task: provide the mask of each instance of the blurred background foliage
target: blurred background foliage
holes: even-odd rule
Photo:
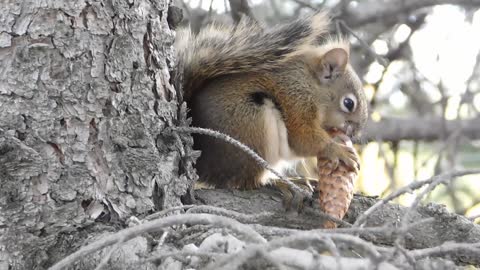
[[[184,25],[188,25],[195,31],[212,22],[231,24],[246,15],[267,26],[290,21],[320,9],[330,9],[333,19],[333,33],[349,36],[352,46],[351,61],[364,82],[364,87],[369,99],[371,116],[370,124],[359,148],[362,159],[361,177],[356,184],[357,191],[367,195],[384,196],[396,189],[417,180],[424,180],[442,172],[480,167],[480,0],[331,0],[175,0],[175,5],[183,9]],[[452,181],[449,185],[436,188],[426,200],[444,204],[452,211],[473,218],[480,215],[480,175],[471,175]],[[397,202],[408,205],[414,198],[414,194],[407,194],[399,198]]]

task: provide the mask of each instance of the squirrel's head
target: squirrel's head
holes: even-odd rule
[[[319,57],[311,59],[315,76],[318,80],[320,90],[328,95],[328,102],[324,112],[325,116],[323,126],[328,132],[336,132],[341,131],[350,137],[358,137],[365,124],[368,117],[368,104],[361,81],[349,63],[349,51],[344,47],[334,47],[329,49]]]

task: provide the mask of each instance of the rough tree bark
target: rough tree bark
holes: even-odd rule
[[[196,195],[199,201],[208,205],[220,207],[247,214],[271,213],[272,215],[257,218],[255,222],[261,225],[305,230],[320,229],[325,219],[320,213],[317,200],[312,205],[305,208],[303,212],[285,213],[284,209],[279,206],[282,199],[276,190],[264,188],[259,190],[239,191],[219,189],[211,189],[197,190]],[[480,241],[480,226],[476,225],[464,217],[448,212],[444,206],[431,203],[414,210],[413,220],[417,221],[428,218],[435,218],[430,222],[416,226],[410,231],[406,241],[407,249],[432,247],[448,241],[476,243]],[[369,216],[366,227],[372,227],[386,225],[394,227],[400,226],[400,219],[404,214],[407,208],[396,204],[386,204]],[[359,195],[355,195],[351,205],[343,221],[353,224],[362,213],[378,201],[374,198]],[[392,245],[395,240],[396,234],[376,234],[370,232],[362,236],[374,243]],[[480,263],[480,258],[475,258],[475,263]]]
[[[177,94],[171,84],[169,72],[174,61],[172,51],[174,36],[167,21],[169,0],[105,1],[31,1],[2,1],[0,12],[0,243],[0,269],[42,269],[51,265],[83,244],[85,240],[122,226],[126,218],[181,204],[181,196],[185,195],[195,176],[192,165],[190,136],[164,132],[170,125],[185,125],[185,108],[179,108]],[[144,238],[132,250],[132,255],[146,251],[148,247]]]
[[[86,244],[138,221],[135,217],[142,217],[157,210],[180,205],[195,177],[192,165],[195,155],[191,150],[192,141],[190,136],[173,132],[168,127],[187,125],[185,107],[179,106],[181,97],[170,83],[170,72],[173,61],[172,46],[174,35],[169,26],[168,10],[169,0],[43,1],[5,1],[0,4],[0,151],[0,269],[45,269]],[[321,219],[317,209],[298,215],[285,215],[279,197],[270,190],[243,191],[206,190],[198,192],[199,201],[250,214],[266,211],[274,214],[254,221],[268,237],[268,226],[291,227],[301,229],[319,228]],[[458,216],[452,216],[436,205],[413,212],[413,218],[435,217],[434,221],[413,231],[406,239],[407,248],[429,247],[447,241],[479,242],[479,227]],[[104,250],[74,263],[73,269],[94,269],[105,256],[111,258],[109,267],[113,269],[139,268],[130,264],[152,254],[166,255],[155,237],[140,236],[109,250]],[[387,204],[368,220],[371,226],[387,223],[398,225],[398,218],[406,209]],[[369,199],[356,199],[346,219],[351,222],[373,202]],[[371,242],[390,245],[394,239],[392,235],[373,235]],[[169,248],[175,246],[180,233],[173,234]],[[478,257],[467,257],[465,262],[478,264]],[[155,265],[144,263],[140,268],[157,269]],[[423,242],[417,241],[416,236],[425,236]]]

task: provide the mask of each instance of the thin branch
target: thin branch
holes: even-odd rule
[[[426,185],[432,184],[432,183],[437,181],[441,183],[446,180],[466,175],[473,174],[479,174],[480,170],[467,170],[463,171],[456,171],[445,173],[440,175],[434,176],[429,179],[421,181],[415,181],[404,187],[399,189],[388,196],[380,200],[368,209],[360,216],[357,219],[353,225],[353,227],[363,226],[368,216],[376,210],[381,206],[398,197],[406,193],[409,193]]]
[[[363,236],[374,234],[388,236],[386,235],[391,235],[398,231],[398,228],[394,228],[387,226],[377,226],[375,227],[356,227],[344,228],[322,229],[318,229],[310,230],[310,232],[315,233],[328,233],[349,234]],[[252,228],[259,233],[264,236],[273,237],[282,237],[289,236],[296,233],[301,232],[300,230],[284,228],[275,227],[257,224],[251,224]],[[430,217],[408,224],[408,228],[405,228],[406,231],[410,231],[426,224],[431,223],[435,221],[435,218]]]
[[[234,219],[240,222],[245,223],[255,223],[259,218],[269,217],[273,215],[273,213],[266,212],[255,214],[250,215],[241,213],[235,211],[213,206],[204,205],[200,205],[192,208],[187,211],[187,213],[205,213],[219,215]]]
[[[248,226],[240,223],[237,221],[229,218],[211,215],[209,214],[183,214],[185,215],[170,216],[144,223],[134,227],[128,228],[102,238],[81,248],[77,251],[58,262],[49,269],[52,270],[58,270],[63,269],[82,257],[91,253],[118,242],[121,238],[127,241],[141,234],[151,232],[158,231],[164,228],[187,223],[192,224],[209,224],[228,228],[244,236],[249,240],[256,243],[262,243],[267,242],[263,237]]]
[[[377,54],[370,46],[370,45],[365,42],[361,37],[356,34],[354,30],[347,25],[345,21],[341,20],[337,20],[338,24],[340,25],[357,39],[365,50],[367,51],[369,55],[376,59],[378,63],[384,67],[387,67],[389,63],[387,59]]]
[[[472,216],[466,217],[473,222],[477,219],[480,218],[480,214]]]
[[[235,23],[239,23],[242,18],[242,14],[250,18],[251,20],[256,21],[247,0],[229,0],[230,7],[231,9],[231,13],[232,17],[235,22]]]
[[[184,210],[197,206],[195,205],[181,205],[183,206],[179,206],[168,208],[145,217],[145,220],[151,220],[156,219],[160,217],[164,216],[172,212]]]
[[[252,149],[246,145],[239,141],[226,134],[216,131],[204,128],[192,127],[172,127],[172,131],[191,133],[195,133],[210,136],[215,138],[220,139],[232,145],[237,147],[243,151],[247,154],[254,160],[263,168],[271,172],[280,179],[275,181],[280,181],[287,185],[290,189],[299,193],[307,197],[311,197],[311,193],[299,187],[284,177],[278,172],[272,168],[268,162],[259,155]]]
[[[110,250],[107,254],[97,266],[95,269],[96,270],[100,270],[104,268],[108,263],[110,259],[113,254],[125,241],[124,237],[123,239],[122,237]]]
[[[441,140],[441,127],[442,117],[421,118],[417,117],[415,118],[385,118],[378,122],[370,121],[368,122],[363,135],[360,141],[374,141],[380,139],[383,141],[400,141],[405,140],[428,141]],[[463,120],[450,120],[446,121],[446,131],[449,136],[453,134],[458,134],[459,128],[457,127],[461,126],[461,137],[473,140],[480,139],[480,115],[475,118]]]
[[[195,256],[201,258],[208,259],[213,258],[224,257],[228,255],[224,253],[211,252],[193,251],[189,251],[181,250],[183,251],[170,252],[150,257],[146,259],[138,261],[139,264],[143,264],[147,262],[154,262],[162,260],[169,257],[180,258],[185,258],[189,256]]]
[[[211,265],[208,269],[234,269],[257,255],[259,250],[263,250],[270,251],[282,247],[291,247],[301,249],[305,246],[316,246],[319,244],[323,244],[324,249],[327,246],[331,247],[331,241],[345,244],[354,250],[361,251],[364,253],[374,262],[382,260],[380,252],[390,252],[390,248],[379,247],[372,244],[355,236],[329,233],[323,233],[311,231],[299,232],[289,236],[275,239],[265,244],[252,244],[247,246],[240,252],[231,255],[216,263]]]
[[[449,4],[461,6],[477,7],[480,6],[480,0],[403,0],[401,5],[383,5],[387,8],[381,9],[375,8],[379,5],[375,2],[368,2],[371,4],[376,6],[368,9],[364,8],[365,12],[355,14],[350,12],[343,14],[342,20],[343,19],[349,24],[358,28],[370,23],[385,21],[397,20],[398,17],[413,14],[417,10],[438,5]]]
[[[430,194],[438,185],[443,184],[447,184],[456,179],[457,177],[462,176],[469,174],[479,174],[480,170],[470,170],[472,171],[454,172],[447,173],[433,177],[425,190],[418,194],[415,199],[411,205],[406,211],[401,221],[400,232],[397,236],[396,243],[403,245],[406,237],[406,231],[402,228],[406,228],[411,219],[411,217],[423,198],[428,194]]]
[[[318,9],[319,8],[315,6],[309,2],[305,0],[294,0],[292,1],[296,3],[300,6],[303,7],[307,7],[312,10],[317,11]]]
[[[421,249],[413,250],[408,253],[416,259],[426,258],[427,257],[438,256],[446,254],[459,253],[463,255],[470,254],[480,257],[480,243],[446,243],[439,246],[430,248]]]
[[[352,227],[352,224],[349,223],[343,220],[332,216],[322,211],[316,211],[315,215],[316,214],[322,218],[323,218],[330,221],[335,222],[335,223],[344,227]],[[307,214],[311,211],[314,211],[312,210],[307,208],[307,209],[302,210]]]

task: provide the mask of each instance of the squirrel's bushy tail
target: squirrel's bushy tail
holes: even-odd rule
[[[218,76],[246,72],[252,72],[275,68],[276,64],[284,61],[306,47],[320,43],[328,31],[330,21],[326,12],[320,12],[311,16],[268,30],[264,30],[256,23],[250,20],[244,20],[235,26],[224,26],[212,25],[205,28],[197,35],[192,34],[189,29],[178,30],[175,46],[179,67],[183,69],[183,79],[184,97],[187,101],[195,90],[202,86],[205,82]]]

